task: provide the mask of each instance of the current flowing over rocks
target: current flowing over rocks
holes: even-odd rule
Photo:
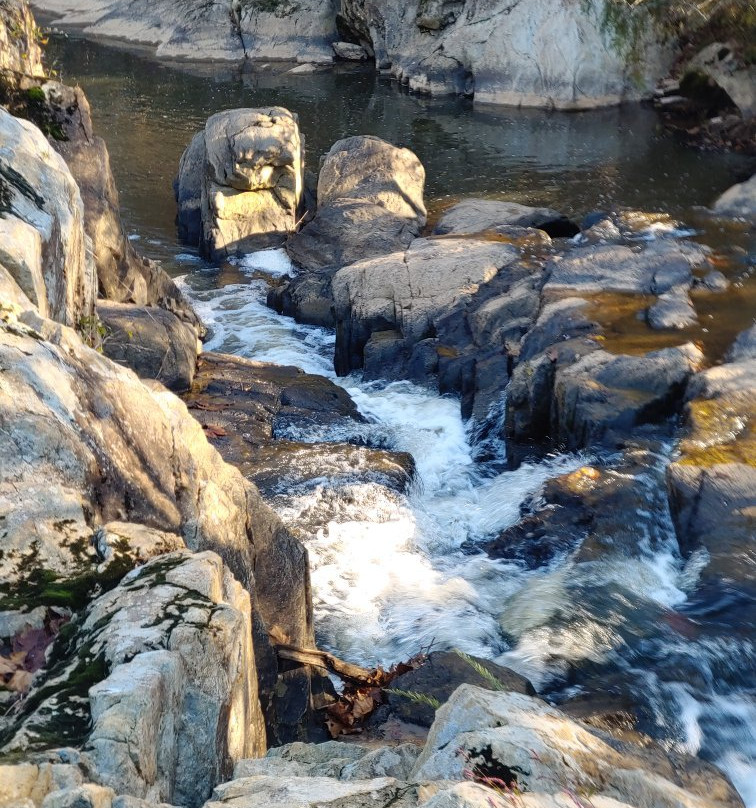
[[[316,207],[298,222],[302,139],[287,109],[230,110],[212,117],[186,152],[177,191],[221,255],[238,253],[220,269],[203,265],[175,285],[155,266],[130,260],[109,179],[76,198],[77,176],[87,185],[80,153],[58,161],[39,130],[0,112],[24,160],[11,183],[0,283],[0,446],[2,523],[0,651],[4,713],[1,718],[0,805],[27,808],[304,805],[550,806],[741,808],[743,801],[712,762],[725,769],[750,806],[753,713],[748,674],[752,668],[753,328],[746,328],[718,355],[694,339],[714,301],[739,277],[727,264],[737,252],[693,242],[681,223],[640,213],[614,212],[576,224],[554,209],[472,199],[454,207],[425,235],[424,169],[414,153],[371,136],[337,141],[322,164]],[[425,649],[429,659],[396,679],[366,723],[373,744],[300,742],[326,739],[322,716],[337,696],[324,674],[294,661],[313,648],[318,645],[362,665],[390,664]],[[88,107],[80,91],[36,85],[32,97],[64,124],[87,123]],[[68,244],[93,242],[82,259],[89,283],[68,272],[54,222],[67,222]],[[618,341],[604,309],[630,307],[643,343]],[[69,195],[32,197],[28,181],[53,165]],[[421,30],[453,28],[456,10],[426,3]],[[107,277],[128,280],[126,297],[93,301]],[[217,199],[239,195],[249,216],[223,218]],[[254,250],[298,228],[283,250]],[[203,320],[209,331],[204,354],[195,362]],[[272,312],[265,301],[298,316],[299,324]],[[358,222],[372,227],[366,256]],[[741,215],[748,188],[731,192]],[[693,310],[686,321],[672,305]],[[223,272],[236,283],[212,283]]]

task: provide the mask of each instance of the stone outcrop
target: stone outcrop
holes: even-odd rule
[[[373,3],[362,0],[342,0],[342,15],[361,42],[374,51],[376,64],[416,91],[434,94],[474,94],[476,103],[579,109],[604,106],[638,98],[651,91],[654,76],[663,73],[664,55],[652,36],[650,19],[645,9],[627,9],[607,0],[583,5],[551,0],[539,2],[502,2],[472,3],[413,0],[409,3]]]
[[[39,129],[29,122],[17,119],[0,109],[0,256],[0,263],[42,315],[72,327],[93,319],[97,285],[95,268],[88,251],[88,241],[84,229],[84,210],[79,190],[64,160],[53,151]]]
[[[229,1],[210,5],[194,2],[177,6],[169,0],[127,0],[106,6],[96,0],[43,0],[36,4],[46,11],[60,15],[55,23],[84,29],[87,34],[130,40],[155,46],[157,57],[169,58],[241,60],[245,58],[291,60],[310,63],[330,63],[333,57],[331,44],[337,37],[335,3],[331,0],[251,0]]]
[[[138,306],[101,300],[96,309],[102,331],[101,346],[103,353],[113,361],[131,368],[142,378],[155,379],[174,391],[186,391],[193,381],[199,344],[195,328],[163,308]]]
[[[4,604],[17,602],[25,607],[63,602],[79,609],[100,586],[112,586],[126,570],[116,564],[101,572],[98,568],[101,559],[87,549],[95,528],[113,521],[130,522],[181,536],[190,550],[215,550],[251,595],[253,604],[255,652],[259,677],[265,690],[264,707],[271,737],[291,740],[311,712],[310,676],[306,668],[287,673],[291,698],[286,716],[278,718],[272,696],[279,670],[267,635],[270,630],[282,641],[306,647],[313,641],[306,551],[285,529],[254,488],[209,445],[200,425],[188,413],[184,405],[160,385],[146,386],[132,373],[85,346],[72,331],[28,311],[19,315],[6,314],[0,330],[0,363],[4,369],[0,390],[0,423],[7,438],[0,448],[0,507],[5,515],[2,566]],[[46,570],[40,580],[36,571]]]
[[[179,231],[191,243],[199,243],[201,251],[214,261],[232,255],[281,245],[289,234],[297,228],[303,191],[304,143],[300,136],[296,115],[280,107],[261,109],[238,109],[217,113],[209,118],[202,133],[194,137],[181,159],[176,186]]]

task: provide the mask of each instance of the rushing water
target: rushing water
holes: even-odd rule
[[[357,663],[388,665],[428,647],[455,647],[493,659],[529,675],[538,689],[557,702],[578,695],[630,694],[638,707],[642,728],[669,746],[701,755],[725,767],[751,808],[756,808],[756,704],[753,677],[756,657],[749,632],[721,626],[689,598],[706,557],[680,558],[662,484],[669,449],[662,448],[637,480],[646,490],[644,508],[633,515],[638,539],[632,548],[607,549],[597,560],[575,564],[567,551],[537,570],[487,557],[475,546],[518,520],[522,503],[537,494],[546,479],[582,466],[589,458],[563,454],[504,473],[497,462],[475,463],[475,440],[460,417],[458,402],[405,383],[365,382],[354,376],[339,380],[368,419],[356,435],[332,431],[292,436],[304,441],[361,439],[386,448],[411,452],[417,462],[417,482],[405,496],[372,482],[334,486],[325,479],[278,493],[272,503],[286,523],[296,526],[310,548],[318,643]],[[430,209],[438,210],[457,197],[481,195],[555,207],[573,216],[617,203],[686,217],[693,206],[706,204],[749,169],[750,162],[740,157],[695,153],[659,132],[655,114],[639,107],[578,114],[551,114],[527,111],[477,112],[464,100],[429,100],[410,96],[368,70],[351,68],[315,75],[290,75],[282,68],[237,70],[159,64],[132,52],[80,41],[57,39],[53,51],[64,80],[81,82],[92,103],[97,130],[107,139],[129,230],[145,254],[160,258],[176,274],[212,332],[207,348],[303,368],[332,378],[333,335],[322,329],[298,325],[265,308],[266,276],[293,271],[282,252],[258,253],[221,268],[210,267],[175,243],[171,184],[182,149],[209,114],[226,107],[280,104],[299,112],[311,169],[335,140],[349,134],[372,133],[413,149],[427,168]]]

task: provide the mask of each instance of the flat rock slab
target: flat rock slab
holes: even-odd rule
[[[643,248],[623,245],[594,245],[576,249],[563,256],[556,257],[547,269],[551,274],[544,288],[544,293],[578,294],[600,292],[620,292],[640,294],[663,294],[674,287],[691,285],[694,268],[710,268],[706,250],[701,245],[678,241],[655,241]]]
[[[195,381],[185,399],[190,410],[226,461],[234,464],[269,497],[295,486],[315,484],[326,479],[346,483],[369,479],[400,491],[406,490],[414,475],[414,462],[411,455],[339,442],[338,433],[354,434],[364,420],[346,391],[324,377],[305,373],[296,367],[272,365],[220,354],[206,353],[200,357]],[[307,432],[319,432],[327,437],[317,443],[304,443],[296,437]]]
[[[564,236],[572,236],[579,232],[579,228],[560,212],[547,208],[531,207],[511,202],[503,202],[481,199],[467,199],[452,207],[443,214],[434,228],[434,234],[441,235],[453,234],[457,235],[478,233],[502,226],[516,226],[541,229],[553,237]]]

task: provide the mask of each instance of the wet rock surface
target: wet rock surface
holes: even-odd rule
[[[334,485],[371,480],[400,491],[408,487],[414,475],[414,461],[410,455],[330,440],[305,443],[297,437],[306,435],[350,433],[357,434],[365,420],[347,393],[326,378],[304,373],[299,368],[266,364],[220,354],[206,353],[200,357],[197,375],[190,391],[185,398],[192,414],[199,420],[213,443],[227,461],[232,463],[268,497],[296,488],[314,485],[325,480]]]

